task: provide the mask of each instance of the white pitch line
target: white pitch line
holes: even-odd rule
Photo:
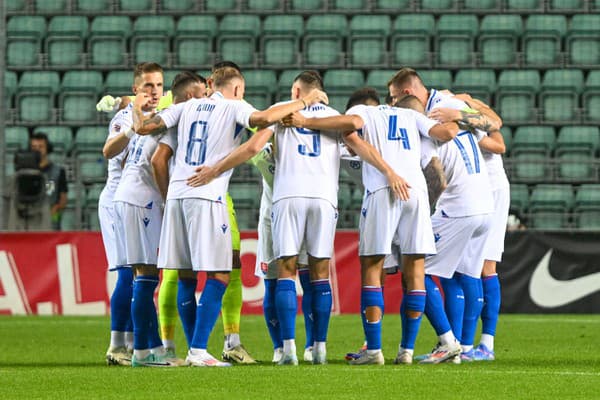
[[[546,316],[538,318],[526,317],[521,317],[511,318],[507,319],[507,323],[515,322],[538,323],[553,323],[557,322],[564,323],[577,323],[596,324],[600,324],[600,318],[567,318],[556,316],[549,317]]]

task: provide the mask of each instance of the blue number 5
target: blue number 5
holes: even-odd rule
[[[206,153],[206,145],[208,129],[206,121],[196,121],[191,124],[189,135],[185,161],[188,165],[196,166],[204,164]],[[200,129],[198,129],[198,125],[200,125]]]
[[[306,145],[298,145],[298,152],[302,155],[312,157],[316,157],[320,155],[320,131],[301,128],[296,128],[296,130],[299,134],[312,135],[313,139],[313,151],[309,151]]]
[[[410,145],[407,130],[404,128],[399,128],[398,130],[397,123],[397,115],[390,115],[389,120],[388,140],[397,140],[401,141],[404,149],[410,150]]]

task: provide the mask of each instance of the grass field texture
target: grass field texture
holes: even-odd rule
[[[185,399],[380,399],[422,398],[427,399],[593,399],[600,398],[600,315],[503,315],[499,323],[496,347],[496,361],[462,364],[396,366],[392,364],[400,336],[400,323],[398,315],[385,315],[383,343],[386,366],[348,366],[343,359],[345,352],[357,350],[362,341],[360,321],[358,315],[332,316],[328,345],[328,365],[314,366],[303,363],[297,367],[277,367],[271,365],[272,350],[263,319],[255,315],[242,318],[242,339],[249,351],[264,362],[256,366],[235,366],[231,368],[170,368],[162,369],[111,367],[105,366],[104,357],[109,337],[109,318],[102,317],[0,317],[0,399]],[[435,341],[434,332],[424,319],[415,354],[428,353]],[[222,348],[222,326],[219,320],[209,343],[209,351],[219,356]],[[302,319],[299,315],[297,330],[299,359],[304,341]],[[184,357],[186,348],[181,330],[177,332],[178,353]]]

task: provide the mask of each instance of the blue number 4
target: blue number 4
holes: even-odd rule
[[[206,155],[206,144],[208,131],[207,122],[205,121],[196,121],[191,124],[189,135],[185,161],[188,165],[198,166],[204,163]],[[198,129],[198,125],[200,125],[200,129]]]
[[[303,128],[296,128],[296,130],[299,134],[312,135],[313,139],[313,149],[311,152],[307,147],[309,146],[303,145],[298,145],[298,152],[302,155],[310,157],[315,157],[319,156],[321,151],[320,146],[321,146],[320,141],[320,131],[316,130],[312,130]]]
[[[399,128],[398,130],[397,123],[397,116],[392,114],[389,118],[388,140],[401,141],[404,149],[410,150],[410,145],[407,130],[404,128]]]

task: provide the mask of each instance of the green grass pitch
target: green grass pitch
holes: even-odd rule
[[[214,369],[204,368],[172,368],[162,369],[111,367],[105,365],[104,356],[109,336],[109,318],[102,317],[0,317],[0,399],[185,399],[356,399],[526,399],[591,399],[600,397],[600,359],[598,349],[600,341],[600,315],[502,315],[499,323],[496,347],[497,361],[452,365],[427,365],[397,366],[392,364],[400,336],[399,316],[389,314],[384,319],[383,343],[386,366],[349,367],[343,360],[344,353],[358,349],[362,339],[360,321],[357,315],[336,316],[331,319],[328,347],[329,365],[314,366],[303,363],[298,367],[276,367],[271,365],[272,350],[263,319],[257,316],[242,317],[242,340],[252,354],[264,361],[261,365]],[[416,349],[417,354],[427,352],[434,343],[434,334],[428,322],[424,320]],[[218,320],[209,345],[209,351],[219,356],[222,346],[222,326]],[[299,353],[304,341],[302,319],[299,315],[297,328]],[[177,340],[180,356],[185,354],[183,335],[179,329]]]

